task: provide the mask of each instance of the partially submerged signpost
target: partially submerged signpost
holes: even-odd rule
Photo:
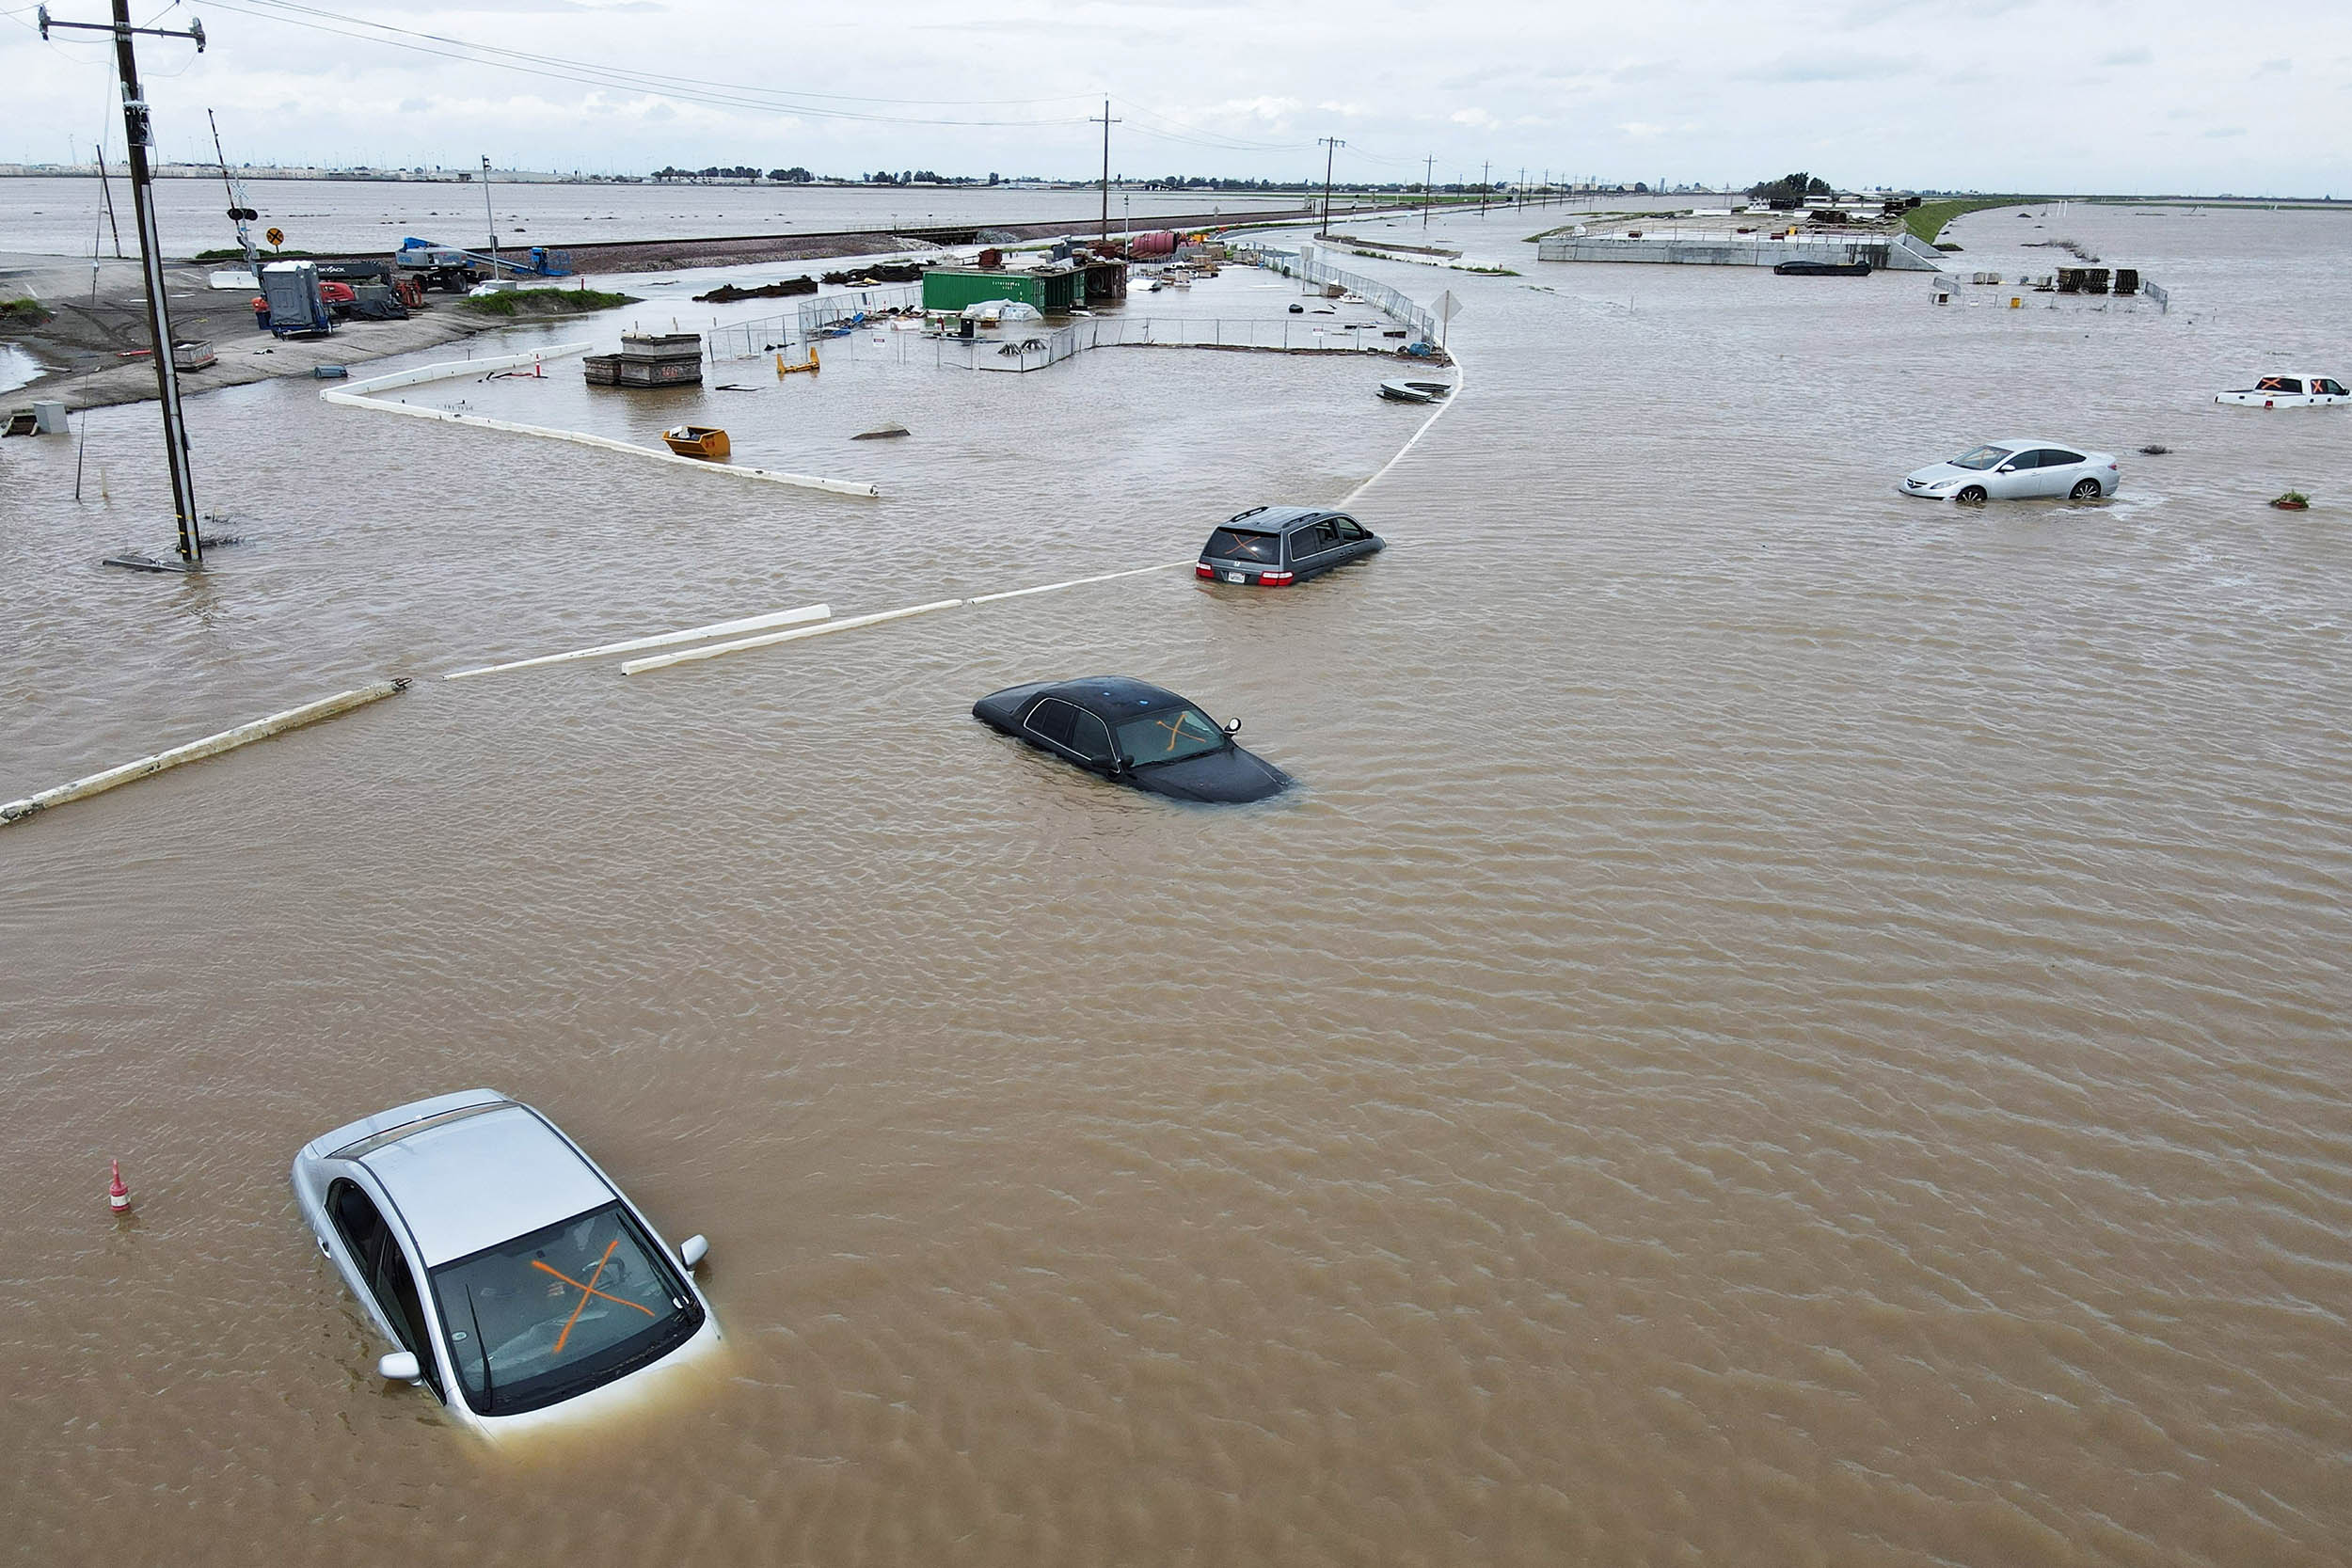
[[[1445,348],[1446,329],[1453,318],[1461,310],[1462,305],[1449,290],[1442,293],[1432,305],[1431,309],[1440,326],[1439,348]]]
[[[160,233],[154,211],[148,152],[152,141],[149,106],[140,88],[133,45],[134,35],[191,39],[201,53],[206,40],[200,22],[194,20],[185,31],[132,26],[128,0],[112,0],[112,24],[54,22],[45,6],[39,8],[39,29],[44,40],[53,27],[112,33],[122,96],[135,217],[141,246],[146,305],[164,420],[167,461],[177,523],[177,562],[134,552],[108,558],[106,563],[157,572],[189,572],[200,569],[202,550],[163,276]]]

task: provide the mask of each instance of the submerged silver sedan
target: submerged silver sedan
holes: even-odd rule
[[[2080,501],[2113,496],[2120,484],[2120,468],[2114,455],[2042,439],[2013,438],[1987,443],[1955,458],[1912,472],[1895,487],[1903,496],[1975,503],[1994,499],[2066,498]]]
[[[461,1425],[493,1437],[618,1406],[669,1370],[706,1354],[721,1338],[717,1322],[691,1273],[707,1250],[700,1235],[673,1251],[599,1167],[538,1111],[485,1088],[407,1103],[333,1131],[305,1146],[293,1162],[292,1180],[299,1209],[317,1243],[393,1348],[375,1367],[385,1380],[425,1385]]]

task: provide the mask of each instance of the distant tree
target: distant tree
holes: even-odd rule
[[[987,178],[987,184],[992,187],[999,184],[999,174],[992,171]]]
[[[1832,187],[1825,182],[1805,172],[1801,171],[1786,175],[1775,181],[1761,182],[1749,188],[1748,194],[1755,198],[1767,201],[1783,201],[1800,205],[1808,196],[1826,196],[1834,194]]]
[[[796,166],[791,167],[773,169],[768,172],[767,179],[779,183],[801,183],[811,182],[815,178],[808,168]]]

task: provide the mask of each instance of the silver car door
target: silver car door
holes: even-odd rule
[[[2043,449],[2041,453],[2043,463],[2037,472],[2043,478],[2038,493],[2061,498],[2069,496],[2074,485],[2090,473],[2086,454],[2070,450]]]
[[[2011,499],[2032,495],[2038,477],[2036,468],[2025,466],[2034,461],[2031,451],[2020,451],[1984,473],[1983,482],[1989,496],[1997,499]]]

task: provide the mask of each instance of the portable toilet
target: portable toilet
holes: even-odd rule
[[[278,337],[330,334],[332,327],[331,319],[321,291],[316,267],[310,261],[283,261],[265,264],[261,270],[262,290],[268,306],[270,331]]]

